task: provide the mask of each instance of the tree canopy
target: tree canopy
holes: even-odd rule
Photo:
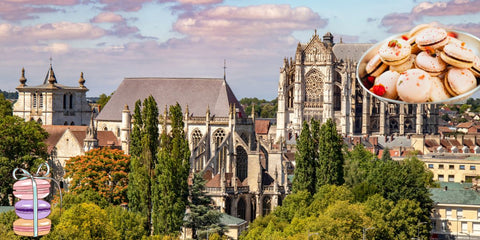
[[[66,162],[65,170],[66,172],[65,177],[70,179],[70,191],[74,193],[80,193],[89,189],[96,191],[105,198],[108,202],[118,205],[127,201],[127,194],[128,176],[130,161],[130,157],[124,154],[122,150],[106,148],[98,148],[85,153],[86,155],[74,157]]]
[[[44,140],[48,137],[48,133],[41,127],[41,125],[33,121],[24,122],[24,119],[14,116],[4,116],[0,118],[0,205],[6,206],[10,204],[8,199],[13,192],[13,184],[12,171],[16,168],[23,168],[31,172],[36,172],[38,165],[47,159],[47,148]]]

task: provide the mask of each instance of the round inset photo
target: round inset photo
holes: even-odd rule
[[[366,91],[383,101],[392,103],[405,104],[427,104],[454,103],[468,99],[471,95],[480,89],[480,39],[466,32],[444,29],[426,24],[422,24],[405,33],[393,36],[376,44],[366,51],[360,59],[356,71],[357,80]]]

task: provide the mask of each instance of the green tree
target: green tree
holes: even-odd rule
[[[74,193],[79,193],[87,189],[91,189],[98,192],[101,195],[109,202],[113,204],[120,204],[127,201],[127,194],[128,176],[130,161],[130,157],[124,154],[122,150],[106,148],[98,148],[85,153],[85,155],[71,158],[66,163],[65,170],[66,172],[65,177],[70,178],[70,191]]]
[[[16,116],[5,116],[0,118],[0,205],[6,206],[9,205],[9,197],[12,197],[14,180],[12,177],[12,171],[16,168],[23,168],[32,173],[35,173],[39,164],[43,162],[47,159],[47,148],[44,142],[48,135],[48,133],[37,123],[33,121],[25,122],[23,119]]]
[[[381,161],[388,161],[392,160],[391,156],[390,155],[390,149],[387,147],[386,147],[383,152],[381,157]]]
[[[6,100],[3,94],[1,92],[0,94],[0,117],[8,116],[12,116],[13,113],[12,104],[10,101]]]
[[[53,239],[70,239],[74,240],[93,239],[120,239],[120,236],[109,219],[105,210],[92,203],[80,203],[82,204],[75,205],[62,213],[59,223],[54,228],[52,232],[42,238],[46,240]]]
[[[319,140],[318,167],[316,173],[317,188],[323,185],[328,184],[340,185],[344,183],[343,174],[343,170],[344,158],[342,150],[343,143],[343,139],[338,133],[336,129],[336,125],[332,119],[329,119],[320,127]]]
[[[157,154],[159,142],[158,123],[159,125],[158,114],[158,108],[155,99],[151,96],[145,99],[142,107],[140,100],[136,102],[133,116],[134,124],[132,132],[131,163],[130,164],[129,183],[127,193],[129,203],[129,207],[132,211],[139,212],[146,216],[145,229],[151,232],[152,228],[152,191],[155,165],[157,160]]]
[[[153,208],[153,221],[155,234],[159,234],[178,233],[182,225],[188,200],[188,179],[190,167],[189,159],[190,157],[190,152],[184,131],[183,114],[180,106],[177,102],[176,106],[170,106],[169,115],[171,130],[168,134],[166,127],[163,128],[158,156],[158,160],[155,170],[155,174]]]
[[[149,232],[144,229],[143,225],[146,220],[146,217],[137,212],[128,211],[122,207],[118,206],[108,206],[105,210],[110,222],[112,223],[113,227],[120,235],[120,239],[125,240],[133,240],[140,239],[144,236],[148,236]]]
[[[192,182],[190,189],[189,200],[189,208],[190,212],[186,216],[185,227],[192,229],[192,235],[195,240],[202,232],[205,233],[207,229],[210,232],[214,232],[223,230],[219,224],[221,213],[218,211],[213,209],[211,205],[211,198],[205,194],[205,186],[206,180],[202,177],[200,173],[196,173],[193,177]]]
[[[99,97],[98,101],[97,99],[97,104],[98,104],[100,108],[100,112],[102,110],[111,98],[113,94],[112,92],[108,97],[106,94],[102,93]]]
[[[315,193],[315,186],[316,182],[315,180],[316,172],[315,174],[316,167],[314,145],[308,123],[304,121],[301,134],[297,142],[297,150],[295,154],[295,158],[296,166],[292,185],[292,189],[294,193],[299,191],[306,190],[313,194]]]

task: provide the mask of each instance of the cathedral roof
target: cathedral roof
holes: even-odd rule
[[[346,61],[347,59],[351,59],[357,62],[366,50],[367,51],[374,44],[360,43],[338,43],[333,46],[333,51],[337,59],[337,60],[341,60]]]
[[[151,95],[155,98],[159,109],[163,109],[165,105],[175,105],[177,101],[181,106],[183,111],[188,104],[189,114],[195,116],[205,116],[207,107],[209,107],[211,116],[224,117],[228,117],[231,103],[236,105],[240,110],[242,116],[246,116],[240,104],[225,80],[220,78],[215,79],[213,78],[125,78],[97,117],[96,120],[115,121],[121,121],[122,117],[122,111],[126,103],[133,110],[136,100],[142,101]]]

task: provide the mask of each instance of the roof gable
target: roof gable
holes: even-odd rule
[[[210,109],[210,114],[219,117],[228,117],[230,109],[230,104],[235,104],[243,114],[243,110],[230,88],[224,79],[202,78],[125,78],[112,96],[110,100],[96,118],[98,120],[117,121],[121,121],[121,114],[125,104],[132,108],[134,107],[137,100],[143,100],[149,96],[152,95],[156,101],[159,109],[163,109],[164,106],[174,105],[178,102],[184,110],[188,104],[189,113],[194,116],[205,116],[207,105]]]

